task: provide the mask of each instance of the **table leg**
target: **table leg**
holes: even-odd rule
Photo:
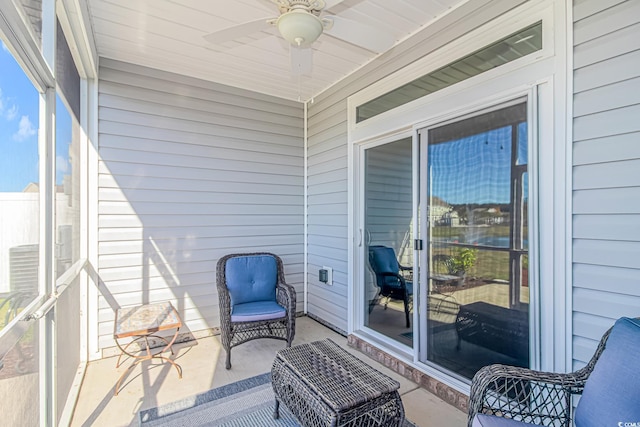
[[[115,391],[114,395],[117,396],[120,388],[120,386],[123,380],[129,371],[131,371],[136,364],[143,359],[137,359],[123,372],[115,386]]]
[[[120,367],[120,362],[123,355],[126,355],[135,359],[129,367],[123,372],[118,381],[115,388],[115,396],[117,396],[122,382],[127,374],[140,362],[146,360],[159,359],[167,362],[174,366],[180,379],[182,379],[182,370],[181,366],[171,359],[161,355],[168,350],[170,350],[172,355],[175,355],[172,346],[177,338],[179,331],[178,327],[174,335],[170,341],[161,336],[151,334],[151,335],[140,336],[128,343],[123,348],[116,338],[116,345],[121,351],[116,364],[116,368]],[[156,353],[153,353],[149,342],[149,337],[159,338],[166,344],[161,350]],[[135,342],[139,342],[140,340],[144,340],[144,349],[138,350],[144,352],[144,355],[133,354],[128,351],[129,346]]]
[[[275,399],[275,408],[273,416],[274,419],[279,419],[279,407],[280,403],[278,399]]]

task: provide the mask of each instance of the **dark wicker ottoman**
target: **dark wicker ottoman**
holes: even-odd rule
[[[284,403],[303,426],[402,426],[404,419],[404,410],[398,391],[399,383],[364,363],[341,348],[329,339],[282,349],[277,354],[272,367],[272,383],[276,399],[274,418],[279,418],[279,403]]]

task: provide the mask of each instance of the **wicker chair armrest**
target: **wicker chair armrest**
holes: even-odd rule
[[[276,289],[276,297],[278,304],[284,307],[295,316],[296,306],[296,293],[294,287],[283,282],[278,282]]]
[[[223,275],[219,273],[216,284],[220,310],[220,314],[230,319],[231,311],[231,300],[229,292],[226,286],[226,282]]]
[[[470,394],[468,423],[470,427],[476,414],[483,413],[504,416],[538,424],[543,419],[542,425],[549,425],[551,420],[559,421],[566,426],[570,426],[571,406],[570,399],[571,395],[581,393],[589,374],[583,370],[566,374],[537,371],[525,368],[495,364],[481,368],[475,375],[472,382]]]

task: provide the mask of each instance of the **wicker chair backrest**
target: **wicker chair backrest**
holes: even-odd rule
[[[278,275],[276,260],[272,256],[266,255],[251,255],[247,256],[241,256],[228,259],[225,266],[226,274],[226,284],[231,300],[231,306],[250,302],[269,301],[276,301],[276,287]]]
[[[640,369],[640,319],[623,318],[617,320],[610,333],[604,349],[585,384],[583,393],[576,410],[575,417],[576,425],[583,427],[592,427],[610,425],[616,426],[640,425]]]
[[[377,285],[382,288],[387,286],[390,287],[400,287],[400,282],[395,276],[386,276],[385,273],[389,273],[398,274],[400,269],[395,252],[392,248],[384,246],[369,246],[369,262],[376,276]]]

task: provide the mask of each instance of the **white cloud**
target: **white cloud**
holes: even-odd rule
[[[12,107],[5,111],[4,114],[6,119],[10,121],[15,119],[17,117],[18,113],[18,108],[16,105],[12,105]]]
[[[59,155],[57,156],[56,157],[56,173],[60,173],[65,174],[70,170],[70,165],[67,158]]]
[[[13,139],[17,141],[23,141],[32,136],[36,134],[37,132],[33,125],[28,116],[22,116],[19,123],[19,128],[17,132],[13,134]]]
[[[0,39],[1,46],[2,44],[2,49],[7,52],[9,52],[9,50],[5,44]]]
[[[13,104],[9,109],[8,104],[9,99],[3,97],[3,93],[0,87],[0,116],[2,116],[9,121],[14,120],[17,116],[19,111],[18,106]]]

